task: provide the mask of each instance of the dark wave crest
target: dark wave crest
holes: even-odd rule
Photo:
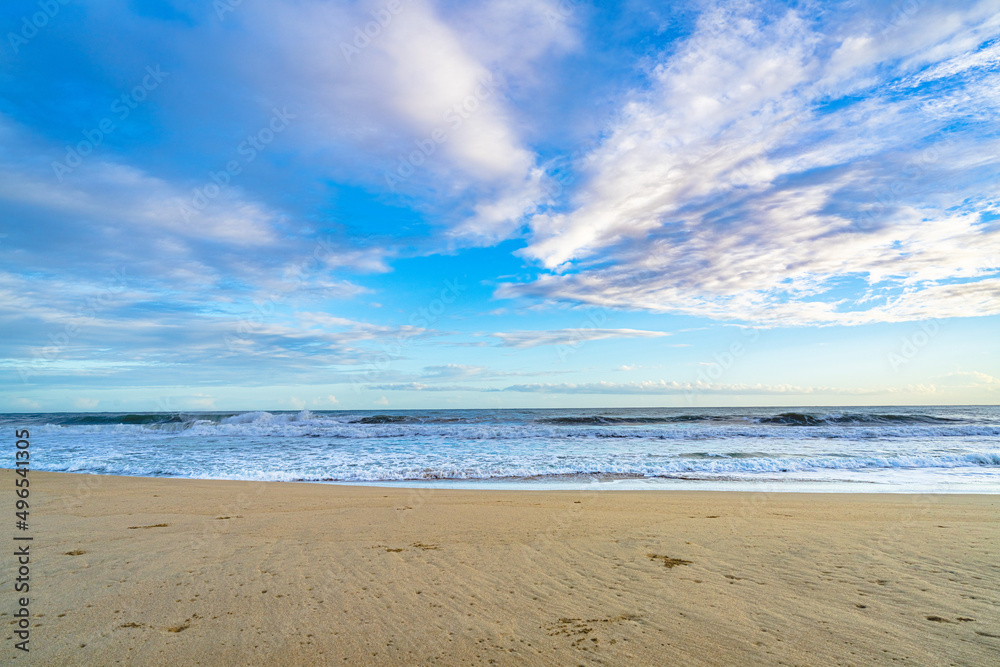
[[[363,424],[403,424],[422,423],[425,421],[416,417],[405,415],[390,415],[381,414],[377,415],[363,417],[350,423]]]
[[[648,416],[624,417],[596,415],[592,416],[579,416],[557,417],[538,419],[537,423],[556,425],[622,425],[633,424],[637,425],[654,424],[685,423],[690,422],[728,421],[738,418],[734,416],[706,415],[683,415],[659,417]]]
[[[198,417],[191,415],[154,413],[116,414],[108,413],[106,414],[70,415],[53,418],[50,423],[67,426],[72,425],[112,425],[116,424],[133,425],[150,425],[179,424],[192,422],[198,419],[206,419],[212,421],[218,421],[225,416],[230,416],[235,413],[218,416],[218,419],[211,419],[212,416]]]
[[[964,420],[919,414],[911,415],[883,414],[864,414],[818,415],[794,412],[786,412],[774,416],[758,418],[757,422],[764,424],[778,424],[802,426],[830,425],[841,424],[940,424],[959,423]]]

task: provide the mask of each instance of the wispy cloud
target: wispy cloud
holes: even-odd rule
[[[657,338],[671,336],[669,332],[652,331],[631,329],[605,329],[584,327],[576,329],[565,329],[542,331],[525,331],[497,332],[488,335],[499,339],[501,346],[519,348],[528,348],[546,345],[566,345],[575,346],[587,341],[622,338]]]
[[[809,395],[814,394],[859,395],[876,394],[885,390],[877,389],[822,387],[811,387],[788,385],[687,383],[660,380],[624,383],[603,382],[575,384],[571,383],[543,383],[511,385],[498,391],[504,391],[528,393],[575,394],[610,394],[684,395],[689,396],[699,394],[730,395]]]
[[[245,6],[239,18],[245,28],[272,47],[280,62],[248,68],[255,86],[268,89],[304,110],[300,140],[308,141],[313,157],[338,174],[365,181],[371,187],[437,202],[445,211],[461,199],[461,215],[451,218],[451,242],[477,245],[491,243],[516,233],[522,218],[536,209],[544,195],[536,155],[521,135],[515,108],[508,102],[508,80],[517,76],[518,85],[528,88],[539,85],[530,75],[538,61],[573,48],[578,38],[555,2],[489,1],[472,8],[445,11],[428,0],[410,0],[375,35],[358,41],[357,34],[382,7],[374,2],[342,7],[313,1],[291,5]],[[358,157],[347,170],[342,158],[345,152]],[[254,63],[260,60],[259,54],[247,54]]]
[[[797,397],[814,396],[855,396],[860,397],[898,393],[921,394],[934,394],[938,389],[933,385],[910,385],[902,388],[874,387],[807,386],[786,384],[740,383],[729,384],[654,380],[637,382],[619,383],[602,381],[586,383],[542,383],[518,384],[501,387],[488,387],[469,385],[426,384],[418,382],[381,384],[370,385],[371,389],[379,391],[479,392],[504,392],[564,395],[639,395],[662,396],[765,396]]]
[[[857,324],[946,315],[1000,313],[1000,293],[992,276],[999,270],[1000,228],[990,222],[1000,210],[1000,145],[992,121],[1000,107],[1000,24],[994,2],[963,6],[922,5],[916,14],[888,30],[873,6],[867,18],[852,11],[850,21],[832,9],[819,26],[793,10],[780,10],[777,17],[747,3],[724,3],[705,13],[693,35],[651,69],[649,89],[635,91],[605,140],[576,165],[584,178],[565,209],[532,217],[532,236],[523,254],[551,270],[534,281],[501,286],[497,294],[795,325],[815,323]]]
[[[417,391],[440,392],[457,392],[482,391],[482,389],[477,387],[465,385],[447,385],[427,384],[415,382],[409,383],[372,384],[367,388],[377,391]]]

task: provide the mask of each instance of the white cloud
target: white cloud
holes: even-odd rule
[[[465,391],[484,391],[480,388],[462,385],[432,385],[416,382],[409,383],[396,383],[371,385],[369,388],[374,390],[389,391],[419,391],[442,392]]]
[[[75,283],[86,283],[97,266],[127,266],[133,280],[148,288],[163,280],[170,291],[198,290],[198,301],[205,300],[203,288],[220,280],[241,281],[271,295],[307,291],[321,292],[324,298],[355,296],[368,290],[348,281],[329,277],[330,268],[373,272],[388,271],[384,260],[393,251],[378,247],[348,247],[344,240],[297,237],[285,229],[289,216],[250,195],[235,184],[221,189],[215,197],[194,203],[194,186],[205,186],[204,182],[181,184],[158,177],[138,168],[93,155],[58,182],[47,160],[25,160],[26,154],[60,156],[60,148],[0,114],[0,201],[7,207],[24,210],[25,227],[16,235],[23,263],[30,264],[30,257],[58,266],[63,276],[73,276]]]
[[[411,325],[388,326],[353,320],[321,312],[298,312],[295,317],[303,327],[302,331],[317,329],[323,332],[328,332],[329,338],[344,341],[350,341],[371,340],[380,338],[389,339],[394,337],[399,341],[404,341],[416,337],[425,337],[437,333],[431,330]]]
[[[658,338],[672,335],[668,332],[653,331],[630,329],[605,329],[586,327],[581,328],[540,331],[524,331],[502,332],[493,333],[489,335],[500,339],[500,344],[505,347],[528,348],[545,345],[567,345],[574,346],[587,341],[617,338]]]
[[[1000,106],[998,48],[982,42],[1000,35],[1000,24],[987,3],[948,12],[929,7],[891,29],[858,19],[821,34],[793,11],[767,22],[742,4],[730,3],[704,15],[695,34],[651,71],[650,89],[633,93],[604,142],[576,165],[585,178],[566,211],[534,215],[530,242],[523,254],[551,270],[532,283],[501,285],[499,297],[528,296],[619,307],[788,324],[831,323],[850,324],[932,317],[1000,313],[1000,293],[991,277],[999,268],[1000,228],[983,224],[980,213],[1000,211],[1000,143],[990,128]]]
[[[544,383],[512,385],[499,390],[527,393],[581,394],[638,394],[661,395],[683,395],[692,396],[698,394],[729,395],[798,395],[817,394],[858,395],[875,394],[887,390],[856,388],[814,387],[787,385],[745,384],[717,384],[668,381],[661,380],[625,383],[601,382],[576,384],[572,383]]]
[[[200,262],[195,263],[191,245],[207,242],[219,243],[244,250],[276,245],[278,240],[272,229],[279,215],[261,204],[243,199],[236,190],[225,190],[211,204],[200,210],[191,207],[190,194],[158,178],[150,176],[135,168],[108,162],[96,162],[61,185],[6,167],[0,175],[0,198],[15,205],[25,205],[63,219],[89,220],[96,231],[116,240],[118,251],[126,244],[146,244],[145,250],[161,256],[170,255],[184,262],[174,268],[178,275],[185,274],[191,278],[212,269]]]
[[[487,367],[479,366],[456,364],[425,366],[420,376],[426,381],[459,380],[480,378],[490,374],[490,370]]]
[[[484,178],[526,174],[533,162],[531,154],[520,145],[510,126],[503,107],[499,102],[499,83],[485,65],[476,60],[463,46],[456,31],[443,21],[426,1],[411,0],[399,20],[392,22],[386,29],[385,36],[373,45],[388,56],[391,65],[387,72],[387,90],[392,104],[422,135],[444,125],[445,115],[452,110],[448,141],[440,149],[451,155],[459,164]]]
[[[947,374],[944,379],[947,383],[952,378],[967,378],[968,382],[963,385],[959,385],[963,388],[970,388],[989,391],[1000,391],[1000,378],[995,377],[983,372],[973,371],[960,371]]]
[[[505,91],[510,76],[524,86],[535,63],[550,54],[575,47],[576,37],[555,4],[498,0],[477,4],[474,11],[440,7],[427,0],[407,0],[373,37],[355,38],[385,5],[374,1],[347,7],[307,0],[293,4],[242,8],[252,31],[271,44],[279,62],[264,62],[261,53],[247,54],[252,63],[245,68],[260,85],[282,99],[290,99],[301,113],[296,139],[308,146],[310,153],[336,171],[361,176],[403,192],[439,196],[442,201],[454,201],[466,193],[474,199],[470,216],[455,227],[453,240],[484,245],[516,232],[520,218],[534,211],[544,193],[535,155],[521,136]],[[358,156],[345,171],[344,148]]]
[[[533,88],[543,83],[537,79],[537,64],[540,60],[581,48],[581,41],[575,30],[574,8],[571,3],[560,0],[486,0],[488,1],[449,7],[450,17],[465,48],[481,62],[501,64],[504,70],[517,77],[519,85]]]

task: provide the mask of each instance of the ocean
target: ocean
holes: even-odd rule
[[[157,477],[490,488],[695,489],[769,491],[953,492],[1000,493],[1000,406],[933,406],[929,407],[561,409],[139,413],[61,413],[0,415],[0,422],[13,435],[14,428],[30,428],[33,470]]]

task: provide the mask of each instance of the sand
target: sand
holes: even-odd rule
[[[3,568],[5,651],[18,664],[254,665],[363,664],[510,665],[997,664],[1000,653],[1000,496],[937,496],[659,492],[599,492],[418,490],[326,485],[131,478],[32,472],[31,653],[13,650],[13,568]],[[2,488],[13,488],[12,471],[2,471]]]

